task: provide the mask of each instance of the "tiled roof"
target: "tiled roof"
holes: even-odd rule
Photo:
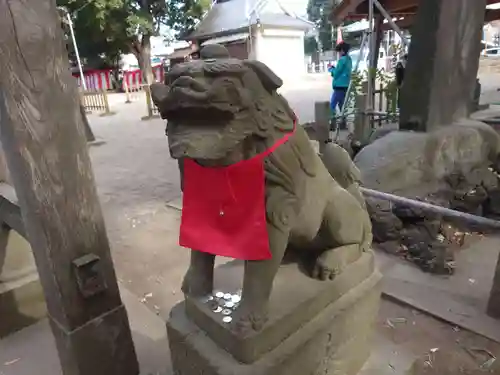
[[[249,0],[230,0],[219,3],[215,3],[198,25],[196,29],[188,38],[197,38],[205,36],[210,36],[221,33],[239,30],[254,24],[259,20],[262,25],[300,29],[306,30],[312,27],[310,23],[302,19],[286,13],[283,9],[276,7],[270,7],[267,1]],[[249,20],[246,15],[251,13],[256,7],[260,10],[253,13]]]

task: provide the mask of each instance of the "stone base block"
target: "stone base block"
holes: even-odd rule
[[[344,281],[320,282],[312,281],[296,271],[293,279],[288,278],[288,283],[296,288],[279,287],[284,275],[290,274],[285,265],[276,278],[277,289],[273,290],[271,301],[271,312],[277,313],[282,311],[273,306],[273,302],[281,301],[287,314],[281,314],[278,320],[270,315],[270,323],[260,332],[251,337],[235,337],[230,331],[229,326],[214,325],[208,312],[205,320],[201,319],[201,313],[193,320],[193,314],[196,308],[192,301],[184,302],[174,307],[167,325],[168,335],[173,367],[175,375],[332,375],[355,375],[369,357],[372,327],[377,315],[381,291],[381,275],[373,268],[373,255],[369,253],[350,266],[352,272],[357,267],[357,273],[350,273],[351,277],[345,277]],[[350,286],[347,279],[355,280],[364,267],[366,274],[360,281]],[[321,303],[327,300],[325,292],[329,287],[332,297],[324,307]],[[301,293],[301,282],[308,286]],[[232,346],[225,346],[223,342],[232,343]],[[286,295],[276,296],[278,292]],[[307,294],[307,303],[303,303]],[[343,274],[349,275],[346,270]]]
[[[49,319],[56,344],[64,375],[110,375],[114,374],[127,375],[139,375],[139,366],[129,327],[128,315],[124,306],[121,305],[71,331],[67,330],[49,316]]]
[[[46,316],[46,308],[43,290],[40,284],[31,248],[28,242],[23,237],[13,230],[7,231],[0,229],[0,337],[3,337],[35,323]],[[2,192],[3,197],[6,192],[3,185]]]
[[[36,271],[31,274],[14,281],[4,283],[0,282],[0,338],[6,336],[30,325],[35,323],[46,316],[46,306],[42,288],[39,281]]]

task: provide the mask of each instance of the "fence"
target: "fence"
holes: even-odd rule
[[[386,87],[381,83],[378,89],[374,90],[374,98],[373,102],[374,106],[374,112],[372,116],[372,127],[373,129],[376,123],[380,128],[384,123],[388,123],[396,121],[398,117],[397,109],[398,109],[397,101],[398,97],[398,90],[395,88],[391,89]]]
[[[332,116],[329,102],[315,102],[315,121],[312,126],[308,126],[309,135],[314,139],[320,141],[320,145],[331,136],[329,129],[337,129],[336,139],[339,135],[338,131],[342,129],[349,130],[353,137],[362,143],[370,138],[373,131],[378,127],[397,121],[399,115],[397,109],[397,87],[391,84],[386,88],[381,82],[378,88],[374,91],[373,110],[367,111],[367,97],[366,88],[367,84],[365,80],[352,99],[346,105],[346,110],[342,119],[340,116]]]
[[[104,113],[101,115],[110,115],[111,113],[109,105],[108,98],[106,91],[102,90],[98,91],[85,91],[81,92],[81,98],[82,104],[86,111],[100,111]]]
[[[132,70],[124,72],[122,84],[125,90],[125,84],[127,84],[129,88],[135,87],[139,87],[147,83],[143,79],[141,71],[137,69],[138,70]],[[159,82],[163,82],[164,78],[164,69],[162,64],[160,64],[152,67],[153,76],[155,81]]]
[[[325,61],[321,61],[318,63],[308,63],[307,66],[307,72],[310,73],[323,73],[328,72],[328,66],[334,64],[336,60],[323,60]]]
[[[158,109],[152,100],[150,87],[146,84],[134,85],[130,88],[126,82],[124,82],[124,87],[126,95],[126,103],[130,103],[133,101],[142,97],[145,98],[147,111],[147,115],[141,118],[145,120],[151,119],[159,117],[159,113]]]
[[[380,127],[384,124],[397,121],[398,117],[398,107],[397,98],[398,94],[396,86],[392,83],[385,85],[381,81],[373,93],[373,110],[367,113],[367,82],[363,81],[354,94],[346,105],[345,118],[341,120],[352,130],[355,123],[362,121],[359,117],[366,117],[366,121],[369,121],[370,128]],[[340,120],[338,115],[335,120]]]
[[[130,103],[133,101],[141,99],[143,96],[144,90],[145,84],[134,84],[129,86],[129,85],[126,80],[123,82],[123,86],[126,96],[126,103]]]

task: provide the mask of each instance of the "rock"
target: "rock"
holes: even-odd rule
[[[465,192],[463,191],[457,191],[454,198],[450,203],[450,208],[460,211],[478,215],[482,215],[482,206],[484,202],[488,199],[488,194],[482,186],[478,186]]]
[[[448,264],[453,258],[453,254],[448,249],[450,242],[446,240],[444,236],[439,236],[440,228],[440,222],[436,220],[432,221],[423,221],[416,225],[407,226],[401,230],[401,242],[408,250],[408,258],[415,263],[425,271],[442,274],[448,274],[452,272]]]
[[[450,189],[456,189],[463,185],[467,181],[462,173],[454,172],[446,176],[444,176],[444,181],[448,184]]]
[[[372,221],[373,240],[378,243],[382,243],[387,241],[391,241],[399,239],[400,237],[399,231],[401,230],[402,224],[400,220],[394,215],[386,212],[383,212],[377,215],[370,215],[371,223]]]
[[[406,248],[399,243],[399,241],[386,241],[388,242],[378,243],[377,248],[389,254],[394,255],[399,255],[404,247],[405,248]]]
[[[369,213],[381,211],[390,212],[392,209],[393,204],[390,201],[386,200],[378,199],[370,197],[367,197],[366,201],[367,207]]]
[[[442,190],[430,195],[423,200],[427,203],[446,208],[450,207],[449,203],[453,195],[453,193],[448,190]]]
[[[352,159],[354,155],[354,152],[352,148],[351,142],[348,140],[340,140],[336,143],[340,146],[346,151],[351,158]]]
[[[440,232],[441,228],[441,219],[426,219],[416,224],[415,226],[419,229],[426,232],[429,236],[429,237],[436,238]]]
[[[439,274],[452,274],[454,271],[449,262],[453,260],[453,255],[451,251],[448,251],[448,244],[435,240],[432,242],[422,242],[413,244],[407,248],[410,259],[424,271]]]
[[[482,186],[487,192],[497,189],[499,185],[499,179],[494,172],[490,166],[485,166],[483,167],[474,169],[469,174],[465,176],[470,185],[478,186]]]
[[[471,120],[461,120],[452,125],[445,126],[429,133],[419,133],[407,131],[394,131],[377,140],[360,151],[354,160],[361,172],[364,186],[381,191],[406,196],[426,196],[439,190],[446,183],[444,178],[453,174],[466,175],[475,168],[488,166],[495,162],[500,150],[500,136],[490,127],[485,124]]]
[[[403,227],[402,221],[395,215],[391,212],[389,202],[385,201],[370,200],[369,198],[366,202],[369,215],[371,220],[372,226],[373,240],[378,243],[383,243],[389,241],[394,241],[400,238],[399,232]]]
[[[489,216],[500,217],[500,189],[490,192],[487,200],[484,205],[484,214]]]
[[[420,226],[413,225],[403,228],[400,233],[401,238],[401,242],[410,249],[413,245],[422,246],[426,246],[435,240],[435,235],[432,233],[427,231],[424,227]]]
[[[485,174],[483,179],[482,181],[482,185],[488,193],[488,194],[493,191],[499,188],[499,178],[493,172],[489,171],[488,170],[489,174],[487,175]]]
[[[398,130],[398,125],[399,124],[395,123],[394,124],[390,124],[386,125],[382,128],[379,128],[372,132],[368,140],[367,144],[371,144],[377,140],[382,138],[392,132]]]

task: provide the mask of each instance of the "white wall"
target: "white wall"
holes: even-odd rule
[[[257,59],[263,62],[267,65],[281,78],[286,81],[305,73],[304,58],[305,58],[304,49],[304,32],[300,30],[274,29],[263,28],[257,35],[256,52]]]

